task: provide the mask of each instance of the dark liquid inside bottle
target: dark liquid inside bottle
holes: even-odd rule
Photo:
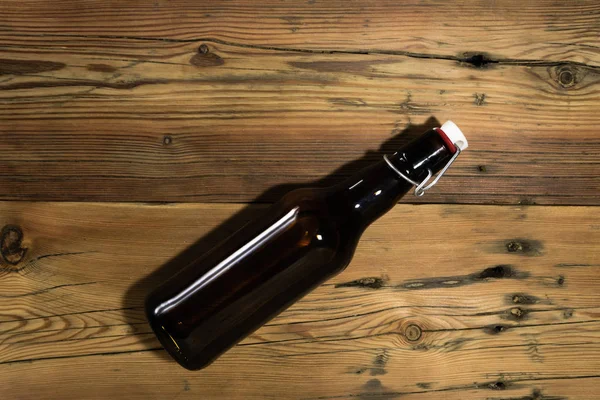
[[[361,171],[341,184],[326,189],[301,189],[290,192],[267,210],[262,217],[247,225],[206,254],[198,254],[198,258],[147,297],[146,312],[152,328],[167,351],[183,366],[189,369],[199,369],[208,365],[224,352],[260,327],[323,282],[340,272],[349,264],[361,235],[366,227],[394,206],[401,197],[413,187],[382,161]],[[431,130],[389,158],[395,167],[412,180],[420,182],[427,176],[428,169],[435,173],[447,163],[455,150],[441,132]]]

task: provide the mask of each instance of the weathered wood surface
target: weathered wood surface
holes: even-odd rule
[[[204,2],[158,2],[3,1],[0,10],[0,152],[0,200],[21,200],[262,202],[274,200],[292,184],[333,183],[400,146],[409,137],[434,123],[431,118],[455,120],[467,133],[471,146],[435,191],[422,199],[407,197],[404,202],[600,205],[600,121],[598,91],[600,76],[599,2],[376,2]]]
[[[265,399],[423,399],[564,400],[600,398],[600,245],[600,162],[600,4],[596,1],[559,2],[553,1],[276,1],[27,1],[6,0],[0,4],[0,201],[0,212],[0,399]],[[188,372],[169,359],[149,330],[142,311],[143,297],[174,271],[170,259],[185,260],[185,248],[195,243],[208,249],[264,207],[220,203],[271,202],[296,185],[336,183],[435,124],[451,118],[466,132],[471,145],[436,188],[420,199],[408,195],[404,202],[463,203],[432,205],[400,205],[368,230],[350,267],[244,341],[204,371]],[[45,202],[50,200],[132,202],[179,202],[175,204]]]
[[[191,0],[172,0],[109,2],[98,0],[74,1],[64,0],[55,2],[6,0],[2,2],[1,37],[20,45],[26,45],[38,38],[103,38],[128,37],[179,42],[190,42],[209,38],[252,46],[286,47],[316,50],[357,51],[384,50],[428,56],[460,57],[467,53],[485,52],[496,59],[538,61],[574,61],[599,66],[600,4],[592,0],[565,3],[551,0],[490,2],[486,1],[466,1],[448,2],[415,0],[399,2],[394,0],[322,1],[288,1],[270,0],[255,2],[246,0],[199,2]]]
[[[2,258],[0,275],[0,397],[14,399],[48,398],[209,399],[432,399],[598,399],[597,388],[600,383],[600,280],[599,269],[600,215],[595,207],[400,205],[367,230],[351,265],[340,275],[313,292],[202,372],[187,372],[168,359],[147,327],[142,310],[143,296],[171,272],[159,267],[200,238],[198,245],[208,247],[258,213],[259,206],[204,204],[157,205],[89,203],[1,202]]]

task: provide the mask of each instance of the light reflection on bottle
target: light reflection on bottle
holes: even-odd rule
[[[348,190],[352,190],[353,189],[363,182],[363,179],[362,179],[348,188],[350,189]]]
[[[222,274],[228,269],[236,265],[246,257],[254,252],[259,247],[288,228],[297,218],[299,207],[295,207],[279,220],[238,250],[228,257],[205,274],[184,290],[172,298],[158,305],[154,311],[157,315],[167,311],[179,304]]]

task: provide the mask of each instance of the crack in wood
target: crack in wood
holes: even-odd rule
[[[414,391],[397,391],[381,392],[381,394],[398,397],[405,395],[455,391],[468,391],[480,389],[498,390],[491,387],[499,381],[480,383],[476,382],[472,384],[452,386],[444,388],[424,390]],[[545,377],[516,379],[501,381],[503,385],[513,385],[522,383],[543,381],[560,380],[597,379],[600,375],[577,375],[573,376],[551,376]],[[349,394],[329,396],[324,396],[305,398],[302,400],[325,400],[345,398],[372,398],[376,399],[381,398],[376,396],[364,397],[364,393],[353,394]],[[556,397],[538,397],[537,399],[532,397],[522,397],[516,399],[523,400],[565,400],[564,398]],[[517,400],[515,399],[501,399],[504,400]]]
[[[153,79],[145,79],[111,82],[97,80],[81,79],[55,80],[40,82],[39,81],[14,83],[2,86],[2,90],[17,90],[26,89],[47,88],[62,87],[85,86],[92,86],[95,88],[126,89],[133,89],[140,86],[153,84],[165,84],[177,82],[185,82],[185,80]]]
[[[557,322],[534,324],[522,324],[506,326],[507,325],[493,325],[496,326],[502,326],[501,332],[508,329],[519,329],[535,327],[548,326],[561,325],[580,324],[593,323],[600,322],[600,320],[591,319],[593,320],[588,320],[568,322]],[[491,326],[477,326],[479,327],[459,328],[451,328],[429,329],[423,329],[423,332],[442,332],[463,331],[478,330],[480,329],[489,330]]]
[[[124,334],[107,335],[97,336],[92,335],[87,337],[79,338],[69,338],[53,340],[45,341],[34,341],[33,344],[43,344],[56,343],[76,341],[80,341],[97,339],[116,338],[121,338],[133,336],[154,335],[153,330],[148,332],[136,332]],[[27,344],[27,341],[21,341],[16,343],[8,343],[11,344],[20,344],[24,343]]]
[[[153,348],[136,350],[130,350],[110,352],[86,353],[87,354],[73,355],[56,356],[33,358],[8,361],[1,361],[0,365],[11,365],[23,363],[30,363],[40,361],[44,361],[62,359],[68,359],[88,357],[101,356],[109,356],[123,354],[139,353],[148,352],[158,351],[162,351],[165,349],[162,347],[157,347]]]
[[[361,288],[378,289],[384,287],[387,280],[383,278],[377,277],[365,277],[367,278],[362,278],[352,281],[336,284],[334,288],[357,287]]]
[[[381,348],[367,348],[353,349],[335,350],[319,352],[303,352],[291,354],[282,354],[271,356],[277,358],[287,358],[302,357],[316,355],[321,355],[345,353],[368,352],[374,352],[378,353],[387,350],[393,350],[396,348],[389,348],[385,347]],[[530,344],[518,344],[514,345],[509,345],[487,346],[467,348],[460,348],[461,352],[476,352],[484,350],[486,351],[491,350],[504,349],[523,348],[527,349]],[[455,351],[459,349],[452,347],[457,346],[451,341],[449,345],[446,344],[425,346],[421,345],[415,346],[410,350],[416,351],[429,350],[436,350]],[[543,343],[537,345],[539,346],[550,346],[563,347],[587,345],[593,345],[597,343],[589,341],[588,342],[562,343]],[[353,373],[365,372],[369,369],[365,367],[362,371],[354,368],[352,369]],[[469,340],[467,341],[471,342],[474,340]]]
[[[4,333],[9,333],[8,338],[11,338],[19,336],[35,334],[42,333],[56,332],[60,332],[70,330],[82,330],[100,328],[107,328],[124,326],[147,325],[147,321],[142,322],[134,323],[107,324],[105,325],[78,326],[76,327],[69,327],[53,329],[34,330],[23,332],[10,333],[11,331],[3,332]]]
[[[533,313],[539,313],[561,311],[573,311],[573,308],[567,307],[558,307],[542,309],[524,309],[517,307],[504,310],[486,311],[473,313],[457,314],[426,314],[431,315],[447,317],[471,317],[492,316],[497,315],[504,319],[512,319],[517,320],[520,318],[524,318],[526,314]],[[587,307],[578,307],[579,310],[599,308],[594,306],[589,306]],[[505,326],[506,329],[509,328]]]
[[[103,309],[77,312],[57,314],[52,314],[43,316],[24,318],[10,320],[6,320],[0,321],[0,325],[7,323],[16,322],[30,321],[35,320],[52,318],[59,317],[86,314],[105,312],[125,311],[132,310],[142,310],[142,307],[123,307],[121,308]]]
[[[53,290],[61,288],[78,286],[91,285],[99,282],[81,282],[83,283],[63,284],[54,286],[27,293],[14,295],[10,295],[0,294],[0,298],[19,298],[41,294],[49,292]]]
[[[409,280],[402,284],[395,286],[399,289],[418,290],[442,288],[450,288],[463,286],[481,282],[486,282],[492,279],[526,279],[531,275],[527,272],[520,272],[511,265],[504,264],[486,268],[482,272],[465,275]]]
[[[45,254],[32,259],[27,262],[24,266],[9,270],[12,272],[20,272],[24,270],[33,264],[42,259],[53,257],[61,257],[75,255],[88,254],[97,253],[97,251],[83,251],[81,252],[69,252],[55,253]]]
[[[268,345],[284,343],[290,342],[309,343],[323,343],[330,342],[347,341],[391,335],[399,335],[399,332],[385,332],[381,333],[359,336],[351,337],[343,337],[339,335],[331,335],[315,337],[311,339],[302,338],[298,338],[278,340],[244,343],[237,344],[236,346],[240,347],[244,347],[262,345]]]
[[[96,35],[74,34],[14,34],[15,37],[41,37],[68,38],[147,41],[173,43],[193,43],[206,42],[220,44],[234,47],[287,52],[322,54],[389,55],[404,56],[414,58],[443,60],[454,61],[477,68],[481,68],[490,64],[524,66],[561,66],[568,65],[579,66],[595,70],[600,70],[600,66],[590,65],[582,62],[567,60],[556,61],[548,60],[541,60],[504,58],[492,59],[484,53],[465,53],[461,56],[437,54],[431,54],[397,50],[368,49],[360,50],[328,49],[312,49],[282,46],[263,45],[239,43],[210,37],[185,39],[120,35]]]
[[[556,264],[555,267],[560,268],[570,268],[589,267],[596,267],[600,266],[600,264],[596,264],[576,263],[558,263],[560,264]]]
[[[567,397],[557,396],[549,396],[542,394],[541,390],[534,388],[531,395],[522,396],[518,397],[489,397],[485,400],[567,400]]]
[[[274,358],[290,358],[304,356],[320,355],[339,354],[347,353],[366,352],[379,352],[387,349],[384,348],[363,348],[359,349],[352,349],[336,350],[317,352],[309,352],[290,354],[280,354],[271,356]],[[368,370],[366,367],[364,368],[358,368],[360,369],[353,368],[351,373],[356,374],[360,374]]]

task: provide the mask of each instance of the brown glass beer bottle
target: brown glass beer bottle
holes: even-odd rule
[[[248,224],[207,253],[198,255],[195,261],[188,265],[148,296],[146,303],[146,312],[150,325],[167,351],[185,368],[195,370],[207,366],[220,355],[325,281],[344,270],[350,262],[363,231],[374,221],[388,211],[416,184],[415,195],[421,195],[432,186],[468,143],[456,125],[449,121],[440,128],[430,130],[394,154],[363,170],[338,185],[322,189],[300,189],[290,192],[266,211],[262,217]]]

